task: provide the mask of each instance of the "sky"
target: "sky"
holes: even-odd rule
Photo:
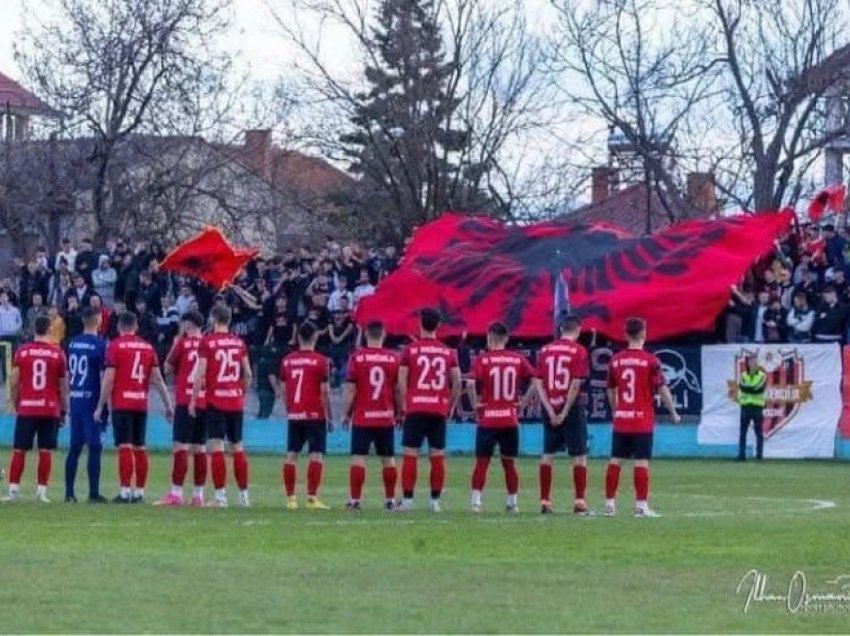
[[[282,46],[278,28],[270,18],[266,0],[233,0],[233,24],[229,34],[220,44],[223,49],[238,57],[241,67],[258,80],[272,79],[280,75],[281,71],[286,69],[286,60],[279,54]],[[0,0],[0,71],[17,79],[21,79],[19,70],[14,60],[13,51],[13,44],[16,34],[20,30],[25,6],[34,5],[37,9],[48,4],[43,0]]]
[[[293,52],[284,45],[280,29],[271,16],[269,6],[287,7],[287,0],[233,0],[233,17],[231,30],[220,43],[221,48],[236,57],[238,66],[254,79],[261,81],[276,79],[290,70],[295,60]],[[0,71],[18,80],[22,79],[13,55],[13,44],[22,24],[24,6],[31,6],[40,11],[50,4],[49,0],[0,0]],[[352,61],[346,42],[332,33],[325,32],[322,42],[322,48],[333,66],[343,67]],[[526,0],[528,15],[534,27],[541,30],[545,29],[549,9],[546,0]]]

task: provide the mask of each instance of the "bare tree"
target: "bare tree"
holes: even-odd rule
[[[846,125],[837,125],[827,134],[825,96],[844,90],[850,70],[850,46],[845,45],[846,11],[840,0],[800,0],[757,2],[742,0],[689,0],[672,9],[668,3],[651,0],[601,0],[595,3],[578,3],[557,1],[559,20],[550,45],[551,73],[568,106],[578,106],[583,114],[608,127],[615,142],[626,147],[638,157],[641,177],[655,192],[672,217],[690,210],[682,179],[683,172],[696,170],[714,173],[723,198],[744,210],[769,211],[797,201],[811,179],[811,166],[820,159],[824,146],[846,131]],[[846,108],[838,116],[846,119]]]
[[[379,9],[388,3],[369,4],[353,0],[286,0],[269,4],[286,40],[301,54],[302,62],[298,68],[321,120],[312,127],[313,141],[326,155],[341,161],[351,161],[349,138],[340,139],[340,127],[359,130],[358,146],[371,154],[369,179],[362,179],[359,193],[360,229],[372,234],[379,230],[398,239],[407,235],[412,228],[452,208],[479,211],[510,217],[525,193],[519,192],[508,146],[543,124],[547,102],[542,93],[548,88],[541,71],[541,48],[526,22],[522,1],[446,0],[422,3],[439,29],[445,55],[440,62],[440,99],[424,109],[410,108],[422,117],[408,118],[409,128],[417,129],[418,142],[410,144],[410,136],[400,135],[393,122],[398,113],[371,119],[369,131],[358,120],[375,96],[363,91],[368,76],[386,64],[375,30]],[[360,75],[352,78],[326,62],[320,36],[315,38],[315,25],[342,33],[352,42],[361,65]],[[431,130],[423,144],[421,137],[423,127]],[[424,116],[432,121],[426,126],[417,125]],[[411,94],[419,90],[411,82]],[[391,92],[384,104],[392,103]],[[370,208],[379,214],[365,214]]]
[[[742,207],[759,211],[770,211],[797,200],[804,189],[810,167],[837,132],[826,134],[824,95],[850,80],[850,46],[844,44],[847,24],[845,6],[840,0],[794,0],[786,2],[745,2],[741,0],[706,0],[705,5],[712,13],[721,44],[719,50],[723,66],[723,88],[722,103],[733,126],[738,151],[737,162],[726,167],[733,184],[743,180],[743,187],[728,187],[729,193]]]
[[[658,195],[671,220],[692,210],[678,174],[678,166],[692,159],[688,142],[700,106],[714,96],[718,62],[712,50],[709,30],[699,23],[699,17],[672,11],[667,3],[650,0],[603,0],[593,3],[579,3],[563,0],[555,3],[558,17],[549,47],[549,69],[562,97],[561,103],[567,108],[579,108],[579,116],[594,118],[606,128],[613,141],[637,159],[636,176]]]
[[[34,237],[52,249],[58,249],[63,231],[67,231],[73,222],[77,193],[82,186],[88,169],[86,158],[76,154],[54,134],[45,140],[33,140],[17,141],[9,139],[4,139],[0,164],[0,225],[9,238],[14,249],[21,254],[26,250],[29,240]]]
[[[116,191],[120,177],[113,165],[124,140],[137,133],[196,135],[219,114],[229,60],[211,49],[211,42],[228,27],[230,0],[130,0],[106,3],[95,0],[55,0],[49,21],[41,22],[29,15],[16,54],[19,63],[42,97],[66,116],[62,132],[92,136],[89,160],[94,169],[91,206],[97,239],[103,240],[109,232],[119,229]]]

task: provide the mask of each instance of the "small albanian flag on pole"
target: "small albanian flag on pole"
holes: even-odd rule
[[[825,188],[818,193],[810,203],[808,211],[808,215],[811,222],[815,223],[819,222],[826,212],[838,213],[843,210],[848,188],[843,184],[833,184]]]
[[[232,247],[219,228],[208,227],[196,236],[183,242],[170,252],[160,264],[160,270],[176,272],[191,276],[206,282],[216,289],[220,289],[232,281],[242,268],[259,253],[259,249],[242,249]]]

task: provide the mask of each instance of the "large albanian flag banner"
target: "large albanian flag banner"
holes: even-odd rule
[[[775,240],[790,231],[793,213],[779,213],[685,222],[651,236],[635,237],[621,229],[603,225],[575,225],[562,221],[519,227],[506,225],[487,218],[448,214],[416,231],[399,269],[380,283],[374,296],[362,299],[357,309],[357,321],[382,320],[391,334],[408,335],[417,333],[419,309],[434,306],[444,314],[443,336],[485,334],[491,321],[504,321],[516,338],[541,338],[551,336],[555,317],[566,308],[582,317],[584,328],[592,328],[611,339],[622,340],[624,320],[632,315],[648,319],[650,340],[663,340],[692,332],[713,330],[716,318],[729,302],[731,285],[739,282],[749,267],[771,250]]]

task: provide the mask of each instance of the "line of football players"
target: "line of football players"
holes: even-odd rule
[[[84,448],[88,449],[89,502],[106,502],[99,489],[102,432],[110,415],[118,454],[119,493],[112,501],[123,505],[144,502],[149,460],[145,445],[149,391],[155,389],[173,426],[174,447],[170,490],[154,505],[182,506],[191,455],[193,474],[192,506],[227,507],[228,451],[241,506],[249,506],[249,464],[243,443],[244,398],[253,380],[245,343],[230,332],[231,312],[225,307],[213,308],[211,332],[203,335],[204,317],[191,311],[182,317],[182,329],[165,362],[166,373],[175,377],[174,407],[153,347],[136,335],[137,321],[131,312],[118,317],[119,336],[107,344],[97,336],[100,312],[84,311],[84,333],[71,341],[66,354],[46,339],[50,320],[37,318],[34,341],[21,346],[14,355],[9,399],[16,416],[7,501],[18,499],[27,455],[38,441],[37,500],[45,503],[59,427],[69,418],[71,431],[66,467],[66,501],[76,502],[74,487],[78,461]],[[348,509],[360,510],[368,456],[373,452],[380,460],[386,510],[408,511],[413,509],[420,450],[427,442],[430,465],[428,509],[438,513],[446,475],[446,438],[448,417],[463,390],[467,392],[477,415],[470,507],[480,512],[490,463],[498,448],[507,491],[505,510],[517,513],[519,434],[518,408],[536,392],[543,407],[543,450],[539,466],[540,511],[552,514],[553,458],[564,449],[572,459],[573,514],[583,516],[593,514],[587,503],[587,427],[583,386],[589,375],[588,352],[578,341],[582,324],[574,315],[562,319],[557,338],[540,350],[534,367],[520,354],[507,348],[510,335],[502,323],[492,323],[487,334],[487,350],[475,358],[469,377],[462,379],[456,352],[437,338],[441,315],[427,308],[420,313],[420,336],[398,353],[384,347],[385,329],[379,321],[364,325],[364,342],[349,358],[340,417],[342,428],[352,430]],[[634,460],[635,515],[654,516],[648,504],[655,393],[659,393],[675,421],[680,420],[656,358],[644,350],[646,324],[635,317],[625,322],[626,347],[611,359],[607,388],[613,415],[612,450],[605,477],[605,515],[613,516],[622,460]],[[317,328],[308,321],[298,331],[298,350],[286,356],[272,380],[285,404],[288,432],[282,479],[287,509],[297,509],[297,459],[307,449],[306,507],[313,509],[328,508],[319,498],[327,436],[335,424],[329,392],[330,360],[316,351]],[[399,475],[395,460],[395,428],[402,427],[401,498],[396,498]],[[203,494],[209,471],[215,492],[208,502]]]

